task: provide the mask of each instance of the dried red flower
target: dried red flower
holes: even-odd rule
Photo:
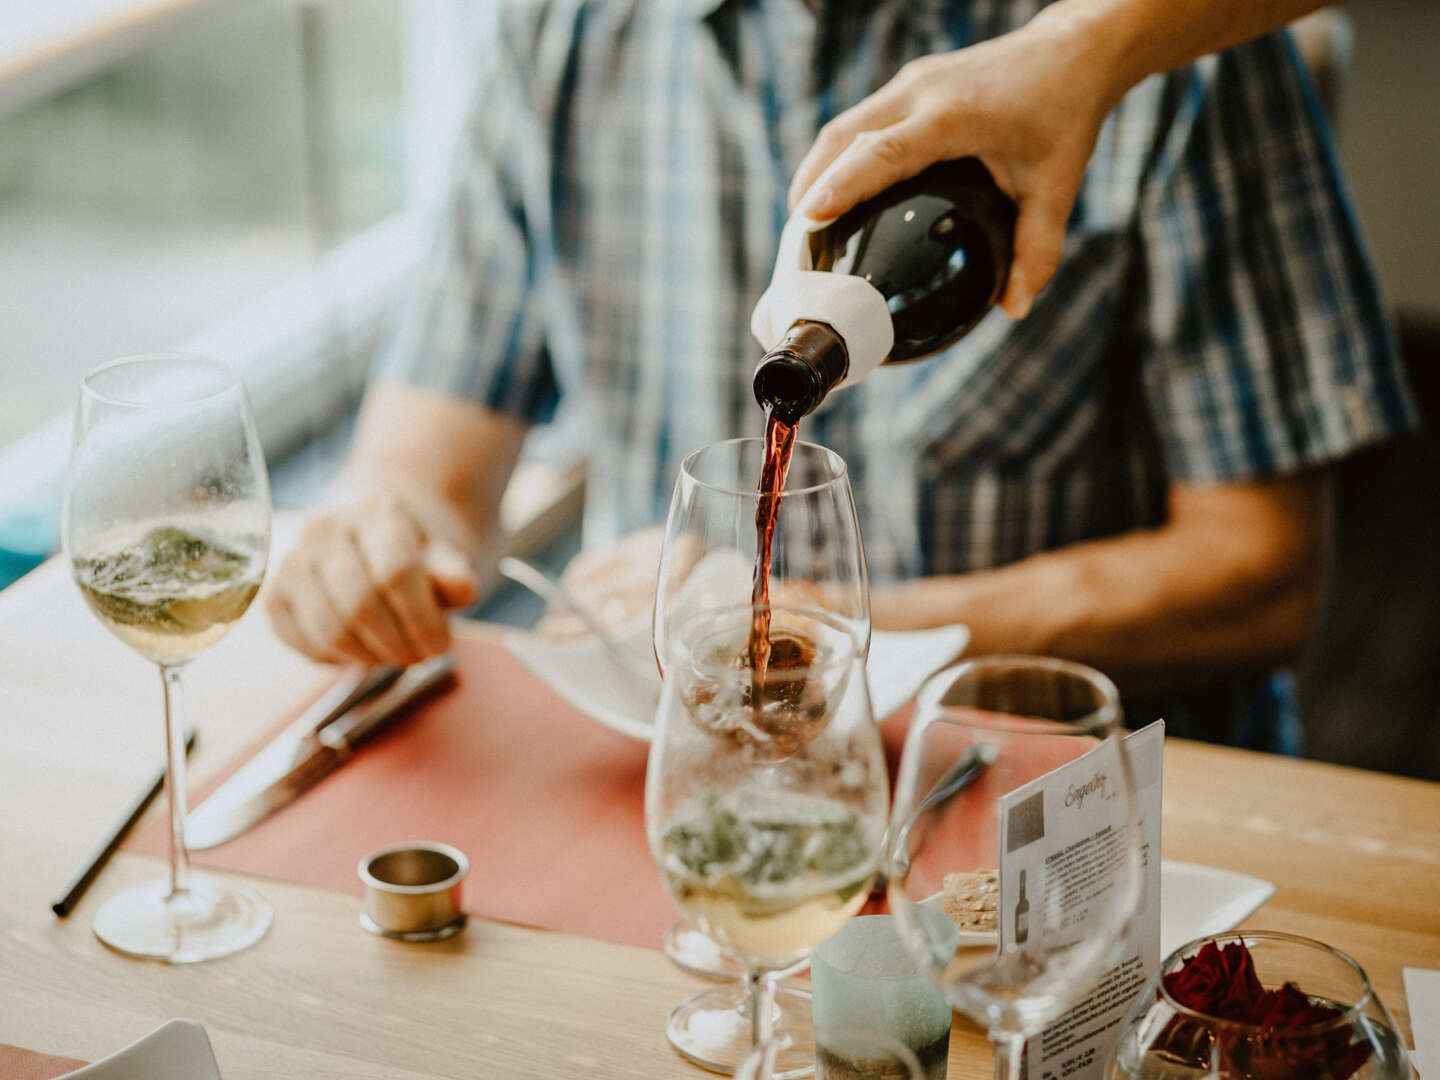
[[[1208,941],[1197,954],[1163,979],[1165,993],[1190,1010],[1217,1019],[1254,1026],[1255,1031],[1220,1030],[1194,1018],[1178,1016],[1171,1021],[1159,1043],[1170,1053],[1203,1067],[1209,1064],[1217,1041],[1223,1076],[1259,1080],[1346,1080],[1368,1060],[1374,1050],[1368,1042],[1351,1042],[1351,1032],[1341,1025],[1320,1032],[1302,1031],[1341,1015],[1340,1009],[1314,1001],[1291,982],[1267,991],[1258,979],[1250,953],[1243,943],[1227,944],[1223,949]]]

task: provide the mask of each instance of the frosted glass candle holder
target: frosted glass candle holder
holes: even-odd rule
[[[952,1010],[902,940],[896,920],[887,914],[852,918],[843,929],[811,954],[812,1009],[817,1037],[816,1080],[878,1080],[889,1075],[878,1066],[872,1070],[840,1046],[827,1047],[822,1033],[868,1030],[890,1036],[913,1051],[929,1080],[945,1080],[948,1057]],[[954,927],[941,912],[933,912],[936,918]]]

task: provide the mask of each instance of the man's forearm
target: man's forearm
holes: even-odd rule
[[[348,502],[380,492],[400,499],[426,529],[474,559],[494,536],[500,502],[528,430],[522,421],[461,401],[400,383],[379,382],[368,390],[349,456],[329,497],[332,502]]]
[[[1281,481],[1269,504],[1228,503],[1209,515],[1204,505],[1183,505],[1179,517],[1159,528],[1066,547],[1001,568],[964,575],[923,579],[875,593],[872,605],[876,627],[900,629],[963,622],[973,630],[971,653],[1017,652],[1059,656],[1088,663],[1110,674],[1128,693],[1183,687],[1229,672],[1264,668],[1291,661],[1305,640],[1315,601],[1320,569],[1320,493],[1318,477]]]
[[[1105,64],[1112,87],[1112,104],[1145,77],[1186,64],[1208,53],[1220,51],[1277,29],[1325,5],[1317,0],[1059,0],[1041,11],[1035,21],[1061,26],[1091,42],[1096,58]]]

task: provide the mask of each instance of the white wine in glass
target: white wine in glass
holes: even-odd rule
[[[873,720],[863,670],[849,625],[813,612],[773,608],[770,635],[776,646],[756,699],[753,672],[745,663],[752,612],[748,605],[726,611],[710,609],[673,633],[647,774],[646,819],[651,848],[663,882],[677,907],[699,931],[746,964],[751,992],[748,1039],[733,1047],[707,1045],[707,1054],[732,1054],[735,1064],[772,1035],[774,975],[807,956],[864,905],[878,868],[888,800],[888,783],[878,729]],[[685,1035],[712,1013],[704,995],[683,1003],[671,1014],[667,1031],[675,1048],[688,1057]],[[812,1059],[807,1049],[778,1076],[810,1070]]]
[[[164,692],[170,826],[169,879],[143,884],[109,898],[96,913],[94,931],[111,948],[130,955],[182,964],[227,955],[258,941],[271,923],[271,909],[249,889],[191,876],[184,841],[185,800],[181,673],[185,664],[221,638],[249,607],[264,576],[269,543],[270,503],[266,470],[243,384],[227,367],[215,361],[178,353],[123,358],[90,371],[82,385],[65,494],[63,541],[75,581],[90,609],[116,637],[159,666]]]

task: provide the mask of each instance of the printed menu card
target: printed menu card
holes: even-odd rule
[[[1098,1080],[1103,1074],[1121,1018],[1160,963],[1161,802],[1164,723],[1160,720],[1114,743],[1106,743],[1000,798],[1001,949],[1033,941],[1038,934],[1058,935],[1064,941],[1080,941],[1118,889],[1115,871],[1122,864],[1128,812],[1116,786],[1122,752],[1134,783],[1141,843],[1143,891],[1139,909],[1128,929],[1118,960],[1102,972],[1092,991],[1046,1029],[1028,1041],[1025,1058],[1025,1080]]]

